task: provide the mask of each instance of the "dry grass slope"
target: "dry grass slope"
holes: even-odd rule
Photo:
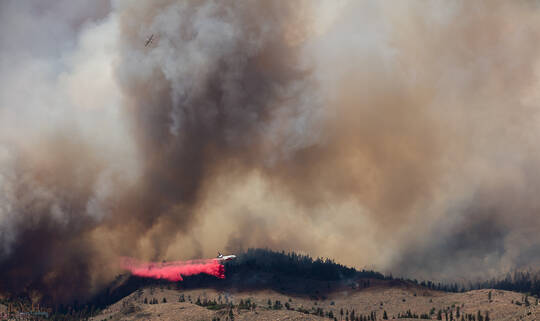
[[[339,320],[345,320],[354,309],[354,316],[368,315],[374,312],[380,321],[385,310],[390,320],[409,310],[416,315],[427,314],[436,321],[438,312],[442,310],[442,319],[445,320],[445,311],[451,312],[455,321],[459,309],[460,317],[464,314],[477,314],[479,310],[484,315],[488,312],[491,320],[540,320],[540,309],[535,298],[528,298],[529,306],[524,303],[525,297],[519,293],[496,290],[478,290],[461,293],[448,293],[429,290],[419,287],[389,286],[379,285],[365,289],[344,288],[332,294],[324,300],[315,300],[309,297],[289,296],[268,290],[236,292],[219,291],[212,289],[184,290],[173,290],[162,288],[145,288],[131,294],[120,301],[110,306],[92,319],[93,321],[110,320],[181,320],[194,321],[229,320],[231,311],[235,320],[329,320],[329,312]],[[206,300],[224,304],[213,309],[196,305],[198,298],[202,303]],[[257,304],[255,308],[241,309],[238,306],[241,301]],[[274,309],[276,300],[281,303],[281,309]],[[315,311],[322,309],[323,316],[314,315]],[[186,302],[178,302],[182,295]],[[226,304],[235,304],[231,310]],[[149,302],[157,300],[158,304],[144,303]],[[270,300],[272,307],[267,304]]]

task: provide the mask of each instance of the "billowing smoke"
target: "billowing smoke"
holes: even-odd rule
[[[164,279],[175,282],[183,280],[183,277],[201,274],[206,274],[214,276],[221,279],[225,278],[225,272],[224,267],[219,260],[215,259],[164,262],[160,263],[152,262],[140,262],[135,259],[126,257],[121,259],[121,266],[124,270],[128,270],[133,275],[141,277],[159,279]]]
[[[256,247],[303,251],[359,267],[370,267],[418,278],[466,279],[495,276],[511,269],[538,266],[540,245],[537,191],[540,185],[536,167],[540,160],[538,107],[540,103],[540,7],[536,1],[443,2],[317,1],[94,1],[59,1],[52,3],[37,1],[0,1],[0,71],[0,291],[37,290],[59,302],[88,296],[120,272],[113,263],[120,255],[149,260],[201,258],[222,249],[233,251]],[[153,40],[147,47],[144,42],[153,34]]]

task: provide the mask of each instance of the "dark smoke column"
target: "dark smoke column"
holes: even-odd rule
[[[137,234],[143,234],[152,229],[153,247],[157,253],[164,251],[177,233],[189,230],[194,218],[193,208],[200,202],[206,184],[214,179],[230,164],[242,173],[266,164],[265,155],[269,137],[281,134],[273,129],[280,123],[280,113],[300,113],[299,95],[305,86],[307,73],[300,69],[298,61],[298,44],[287,38],[304,27],[296,15],[304,4],[221,1],[217,2],[205,1],[186,2],[176,1],[165,1],[158,4],[123,3],[121,19],[122,40],[121,59],[117,68],[118,78],[127,101],[126,112],[132,124],[131,128],[142,158],[142,173],[136,189],[125,200],[125,206],[116,218],[119,222],[132,222]],[[141,40],[145,32],[157,35],[150,46],[145,47]]]

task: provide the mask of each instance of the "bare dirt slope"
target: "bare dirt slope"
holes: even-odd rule
[[[540,308],[535,298],[527,298],[519,293],[496,290],[479,290],[462,293],[447,293],[429,290],[417,287],[391,287],[377,286],[364,289],[344,289],[333,293],[323,300],[306,297],[290,296],[267,290],[244,292],[230,292],[211,289],[187,290],[175,290],[155,288],[147,288],[139,290],[104,310],[91,320],[192,320],[196,321],[207,320],[230,320],[231,311],[235,320],[329,320],[333,316],[339,320],[376,314],[376,320],[382,320],[385,310],[389,319],[398,318],[398,314],[406,314],[408,310],[414,315],[426,314],[432,319],[436,319],[440,309],[443,321],[451,313],[454,320],[459,320],[468,314],[474,314],[476,318],[479,310],[483,317],[488,311],[490,320],[540,320]],[[245,302],[249,302],[250,307],[246,308]],[[148,302],[160,302],[156,304],[143,303]],[[205,301],[209,305],[203,307]],[[491,300],[488,299],[491,291]],[[214,301],[218,304],[209,303]]]

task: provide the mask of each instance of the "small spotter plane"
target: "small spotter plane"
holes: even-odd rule
[[[147,39],[145,43],[145,47],[146,47],[151,44],[153,40],[154,34],[150,34],[152,35]]]
[[[236,259],[236,256],[234,255],[227,255],[225,256],[218,252],[218,254],[217,259],[221,261],[227,261],[231,260]]]

